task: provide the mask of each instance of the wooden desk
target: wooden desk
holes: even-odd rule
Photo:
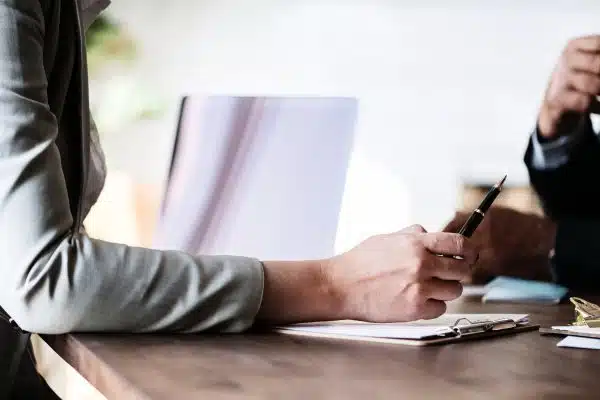
[[[53,348],[108,399],[293,399],[357,399],[442,398],[446,399],[505,398],[588,398],[600,392],[600,358],[595,351],[557,348],[558,337],[545,337],[534,331],[513,336],[427,348],[303,338],[280,335],[180,336],[144,335],[72,335],[47,339]],[[533,322],[549,325],[571,321],[573,310],[569,304],[559,306],[483,305],[478,301],[460,299],[449,306],[452,312],[521,312],[531,314]]]

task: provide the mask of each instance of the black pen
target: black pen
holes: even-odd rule
[[[507,177],[505,174],[504,178],[492,187],[480,204],[479,207],[474,210],[468,219],[458,232],[465,237],[470,237],[479,225],[485,216],[485,214],[501,191],[502,191],[502,187]],[[439,257],[450,257],[459,260],[464,258],[460,256],[450,256],[438,254]]]
[[[505,174],[504,178],[493,186],[482,201],[479,206],[479,207],[474,210],[468,219],[462,227],[458,233],[468,238],[472,235],[484,218],[486,213],[498,195],[502,190],[503,185],[507,177]]]

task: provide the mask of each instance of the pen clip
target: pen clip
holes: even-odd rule
[[[511,319],[505,319],[481,321],[476,321],[472,322],[466,318],[459,318],[451,328],[453,329],[458,336],[481,333],[492,331],[496,331],[500,330],[516,328],[518,326],[517,322]],[[469,323],[464,325],[459,325],[460,321],[464,321],[463,320]]]

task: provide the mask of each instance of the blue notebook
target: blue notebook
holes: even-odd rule
[[[498,277],[486,285],[486,292],[482,299],[483,302],[501,302],[524,303],[553,304],[557,304],[568,294],[568,289],[557,284],[506,277]]]

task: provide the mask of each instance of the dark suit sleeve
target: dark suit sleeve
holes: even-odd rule
[[[600,218],[600,161],[600,142],[592,127],[591,120],[587,118],[584,125],[581,138],[569,151],[569,157],[567,162],[558,168],[543,170],[537,169],[532,165],[533,155],[533,145],[531,139],[525,154],[525,162],[527,166],[531,183],[540,198],[544,210],[547,215],[555,220],[574,217]]]

